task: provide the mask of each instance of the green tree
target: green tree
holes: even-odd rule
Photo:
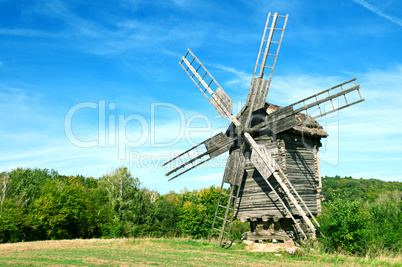
[[[141,188],[138,192],[137,202],[135,208],[134,223],[132,236],[160,236],[160,223],[157,219],[157,212],[160,211],[158,207],[161,203],[160,199],[160,195],[156,191],[150,190],[146,188]]]
[[[127,167],[121,167],[114,170],[111,173],[104,175],[100,181],[101,186],[102,186],[107,190],[109,199],[109,203],[112,209],[115,213],[115,221],[121,221],[124,216],[129,216],[133,214],[128,215],[123,213],[131,212],[130,211],[131,206],[132,208],[133,202],[136,199],[139,188],[140,182],[138,178],[134,178],[128,170]]]
[[[180,228],[182,233],[189,235],[195,238],[207,238],[210,233],[214,217],[219,196],[220,188],[218,187],[212,186],[209,188],[204,188],[197,193],[198,197],[195,201],[195,203],[192,201],[186,201],[183,206],[180,218]],[[227,201],[228,197],[222,194],[220,205],[226,206]],[[218,217],[224,217],[225,209],[221,207],[218,211]],[[215,228],[221,227],[222,221],[218,219],[215,223]],[[224,189],[224,193],[228,194],[227,190]]]
[[[16,197],[20,199],[26,207],[29,207],[39,195],[43,186],[48,179],[52,178],[52,174],[54,176],[59,175],[53,170],[51,174],[47,169],[28,169],[18,168],[9,172],[10,182],[10,194],[12,197]]]
[[[156,203],[155,208],[155,228],[158,227],[153,231],[153,235],[160,236],[165,236],[174,237],[180,235],[180,229],[178,225],[180,221],[182,203],[177,194],[173,193],[168,194],[163,196],[160,196]]]
[[[32,235],[30,224],[29,214],[32,204],[35,200],[40,195],[41,189],[46,180],[50,178],[51,176],[48,170],[18,168],[8,173],[2,173],[0,177],[0,186],[1,190],[0,194],[0,238],[2,242],[15,242],[23,240],[32,240],[36,239]]]
[[[0,173],[0,220],[2,215],[4,202],[6,198],[7,195],[8,197],[9,185],[9,181],[10,181],[8,173],[4,172],[2,173]]]
[[[109,206],[113,214],[113,220],[108,224],[103,226],[103,233],[105,236],[114,237],[126,236],[130,235],[134,226],[135,217],[137,216],[140,201],[139,198],[140,197],[139,190],[140,182],[138,178],[134,178],[128,170],[127,167],[121,167],[114,170],[110,173],[103,176],[99,181],[101,187],[105,189],[107,193]]]
[[[114,213],[109,202],[108,192],[105,187],[101,186],[99,180],[90,177],[84,180],[84,185],[87,192],[88,198],[92,204],[94,208],[94,212],[96,215],[97,227],[95,228],[94,237],[101,237],[103,236],[108,237],[110,232],[110,227],[112,224],[114,216]]]
[[[2,215],[0,218],[0,243],[11,242],[18,242],[24,240],[28,241],[33,240],[29,234],[29,221],[27,215],[26,208],[24,207],[24,203],[15,199],[4,199],[3,206]]]
[[[180,221],[179,226],[180,224],[181,231],[184,235],[188,235],[197,238],[203,238],[207,237],[210,229],[208,226],[207,213],[207,209],[204,205],[200,204],[196,204],[188,200],[182,207],[182,213],[180,217]]]
[[[87,195],[84,187],[78,178],[74,177],[70,177],[66,182],[54,179],[48,180],[42,189],[40,197],[33,203],[31,216],[32,220],[32,227],[36,232],[37,238],[54,239],[87,238],[92,236],[97,226],[95,210]]]

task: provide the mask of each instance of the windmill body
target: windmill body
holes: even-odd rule
[[[304,125],[293,127],[283,132],[273,134],[268,131],[259,132],[253,136],[258,145],[262,145],[267,149],[286,175],[289,181],[294,187],[313,215],[319,215],[321,211],[321,202],[322,194],[319,158],[319,147],[321,147],[321,139],[329,136],[318,123],[309,116],[299,113],[295,118]],[[236,208],[237,209],[236,218],[243,222],[250,221],[251,231],[243,234],[244,238],[250,240],[264,240],[268,239],[285,240],[292,238],[299,239],[298,233],[290,216],[285,211],[279,202],[277,196],[270,188],[265,180],[250,161],[246,159],[245,171],[240,181],[239,198]],[[294,205],[290,205],[290,211],[304,229],[301,217]],[[280,109],[278,106],[266,103],[267,115]],[[272,176],[267,180],[274,188],[278,188],[278,183]],[[286,198],[283,193],[278,192],[279,197]],[[229,184],[235,181],[229,181],[231,174],[227,177]],[[228,160],[228,168],[233,169],[230,165]],[[239,153],[234,150],[230,153]],[[226,173],[230,173],[229,169]]]
[[[170,180],[171,180],[228,151],[229,155],[223,178],[210,237],[215,233],[219,235],[217,243],[228,245],[233,220],[237,218],[244,222],[250,221],[251,231],[243,234],[245,239],[254,240],[281,239],[281,240],[314,238],[318,224],[314,216],[321,213],[321,182],[318,150],[321,145],[321,139],[329,136],[315,119],[363,101],[356,79],[347,81],[285,107],[281,107],[265,102],[268,92],[288,17],[269,13],[265,27],[246,103],[237,116],[232,115],[233,101],[194,54],[189,49],[180,64],[191,79],[222,117],[230,119],[232,123],[225,133],[220,133],[171,159],[163,165]],[[223,189],[225,185],[229,185],[228,202],[221,202],[222,196],[226,194]],[[264,77],[265,72],[269,73],[267,80]]]

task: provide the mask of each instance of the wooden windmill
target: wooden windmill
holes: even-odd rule
[[[244,222],[250,221],[251,231],[243,234],[244,239],[257,240],[277,239],[281,240],[314,238],[316,231],[314,223],[320,226],[313,216],[321,213],[321,181],[318,149],[321,145],[320,139],[328,135],[315,119],[363,101],[355,78],[285,107],[281,107],[265,102],[282,40],[288,17],[269,13],[256,63],[246,104],[236,116],[232,115],[233,102],[217,82],[193,53],[189,50],[180,63],[188,75],[221,116],[232,120],[226,133],[220,133],[177,156],[164,164],[169,181],[227,151],[230,153],[226,166],[212,228],[210,238],[215,230],[219,232],[218,244],[228,244],[229,236],[233,220],[237,218]],[[227,204],[222,205],[221,196],[226,193],[222,190],[228,183],[230,187]],[[265,70],[270,75],[264,80]],[[222,220],[222,224],[217,224],[217,220]],[[218,212],[221,208],[225,212]]]

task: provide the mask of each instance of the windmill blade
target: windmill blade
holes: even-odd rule
[[[243,154],[240,149],[239,149],[232,151],[227,161],[223,178],[223,181],[232,185],[240,186],[243,177],[245,165],[245,158]]]
[[[254,111],[264,107],[265,102],[276,63],[283,37],[286,26],[288,15],[284,16],[279,15],[276,13],[273,14],[269,13],[266,23],[257,59],[249,92],[246,103],[249,111],[246,127],[248,126],[251,117],[251,113]],[[270,69],[270,75],[268,79],[264,79],[264,72],[266,69]],[[277,27],[277,23],[283,26],[281,27]],[[268,36],[266,37],[268,30],[269,30]],[[279,35],[274,33],[279,32]],[[257,73],[258,77],[255,77]]]
[[[231,114],[233,106],[233,102],[230,98],[218,83],[203,65],[193,53],[192,53],[189,48],[187,54],[183,57],[180,63],[181,66],[203,94],[211,103],[219,113],[223,117],[229,117]],[[205,89],[200,88],[200,84],[201,84]],[[193,78],[195,77],[198,81],[198,82]]]
[[[263,131],[268,129],[275,134],[289,129],[304,123],[304,122],[297,121],[295,115],[300,112],[305,112],[305,114],[310,116],[314,119],[322,117],[329,114],[351,106],[364,101],[360,92],[360,86],[356,82],[356,78],[355,78],[345,82],[306,98],[274,112],[269,115],[266,121],[257,125],[250,129],[250,132]],[[343,89],[346,87],[351,87],[347,89]]]
[[[229,149],[232,144],[237,138],[230,138],[222,133],[220,133],[184,152],[175,157],[162,165],[165,169],[166,173],[165,175],[169,177],[169,181],[214,158],[220,155],[229,150]]]
[[[350,80],[323,91],[299,101],[288,106],[293,107],[295,113],[306,111],[306,115],[309,115],[308,110],[316,109],[318,108],[320,114],[311,117],[315,119],[337,111],[351,106],[364,101],[361,95],[360,90],[361,86],[356,83],[356,78]],[[321,107],[329,103],[331,104],[329,110],[323,113]],[[352,92],[356,93],[353,101],[348,100],[346,95],[351,98]],[[340,104],[336,107],[334,100],[338,98]],[[348,89],[343,88],[349,86],[353,86]],[[342,96],[344,101],[342,101]],[[310,103],[309,101],[314,101]]]

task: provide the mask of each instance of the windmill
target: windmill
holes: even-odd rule
[[[232,115],[233,102],[223,89],[194,54],[189,49],[180,64],[187,74],[222,117],[231,119],[231,124],[225,133],[220,133],[184,152],[163,164],[169,181],[228,151],[229,155],[223,177],[211,232],[210,241],[215,230],[219,233],[218,243],[227,245],[233,220],[237,218],[243,222],[250,221],[251,231],[243,234],[243,239],[256,240],[266,240],[271,239],[282,240],[315,238],[316,228],[319,224],[313,216],[321,213],[321,181],[318,149],[321,145],[320,139],[329,136],[315,119],[364,101],[359,91],[360,87],[354,79],[342,83],[285,107],[281,107],[265,102],[288,18],[288,16],[269,13],[266,23],[246,103],[236,116]],[[221,195],[227,195],[228,199],[227,203],[223,204]],[[229,194],[223,189],[226,185],[231,189]],[[265,80],[264,75],[267,70],[269,76]],[[223,223],[217,223],[219,219]]]

